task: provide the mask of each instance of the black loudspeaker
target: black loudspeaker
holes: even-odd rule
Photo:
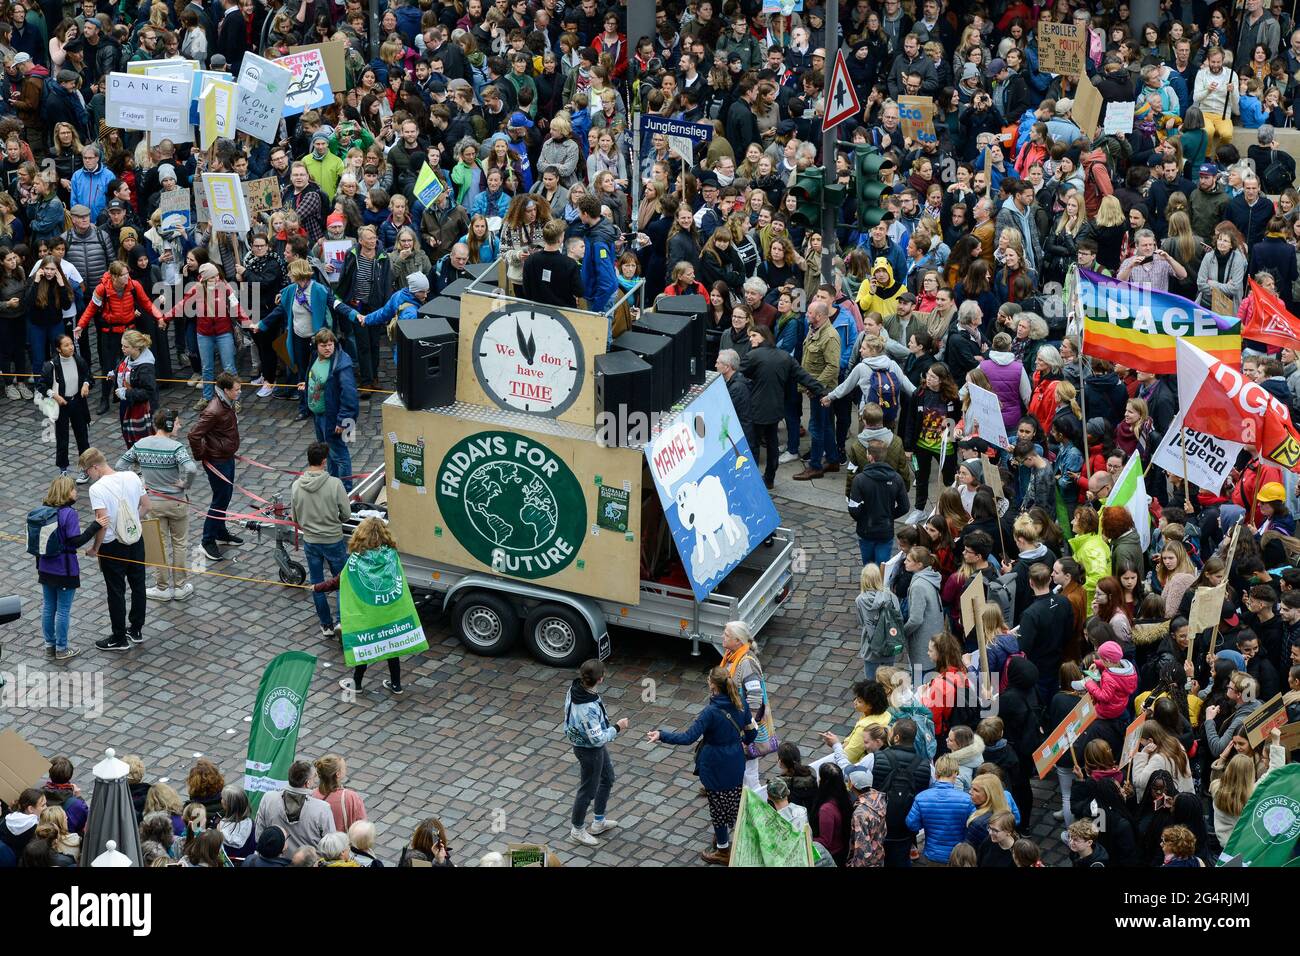
[[[648,430],[652,408],[649,400],[652,393],[654,370],[648,363],[631,351],[614,351],[596,357],[594,363],[595,404],[598,416],[597,431],[605,437],[601,440],[607,445],[626,446],[633,443],[644,443],[650,440]]]
[[[461,304],[458,300],[439,296],[428,299],[417,312],[423,318],[444,318],[455,332],[459,332]]]
[[[498,267],[498,261],[491,261],[493,262],[467,264],[464,271],[476,278],[480,278],[484,276],[490,276],[492,280],[496,278]]]
[[[459,300],[474,279],[456,279],[440,290],[439,295],[441,297]]]
[[[651,410],[662,411],[669,409],[675,397],[672,393],[673,374],[671,365],[674,352],[673,340],[665,336],[644,332],[630,331],[624,333],[614,340],[611,350],[629,352],[638,356],[652,368],[649,393]]]
[[[693,341],[692,327],[693,318],[689,316],[644,312],[633,325],[633,331],[662,335],[671,339],[674,344],[672,363],[674,400],[683,396],[692,383],[692,370],[700,364],[691,352]]]
[[[683,315],[691,318],[691,341],[690,354],[696,359],[691,374],[691,384],[702,384],[708,371],[714,368],[718,348],[715,340],[711,350],[707,340],[707,332],[710,315],[707,301],[703,295],[684,295],[682,296],[661,296],[657,302],[653,311],[660,314]]]
[[[439,317],[400,320],[397,324],[397,341],[398,363],[397,374],[398,392],[407,409],[414,410],[434,408],[453,404],[455,400],[456,372],[458,336],[446,319]]]

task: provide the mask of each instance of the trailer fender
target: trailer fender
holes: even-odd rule
[[[484,590],[505,595],[515,601],[521,619],[526,616],[528,605],[544,602],[565,605],[580,614],[589,627],[597,646],[599,658],[603,661],[609,656],[611,649],[610,639],[604,617],[597,602],[591,599],[514,580],[509,580],[481,574],[468,574],[447,591],[443,600],[443,611],[449,612],[459,594],[469,591]]]

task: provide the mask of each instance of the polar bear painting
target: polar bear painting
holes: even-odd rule
[[[695,545],[690,555],[696,580],[707,580],[746,553],[748,544],[748,532],[738,517],[730,512],[727,495],[720,479],[715,475],[708,475],[698,482],[686,482],[677,489],[675,496],[679,521],[682,528],[695,533]]]

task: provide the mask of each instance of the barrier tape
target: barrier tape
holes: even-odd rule
[[[270,471],[296,476],[302,476],[306,472],[266,465],[250,458],[240,455],[235,455],[236,459],[244,463],[263,470]],[[347,476],[340,476],[342,480],[352,480],[354,481],[363,480],[370,477],[371,473],[360,473]]]
[[[146,490],[149,496],[163,499],[181,504],[197,514],[206,517],[211,514],[224,514],[223,521],[256,521],[260,523],[275,524],[281,524],[301,531],[301,526],[290,520],[271,517],[262,513],[243,513],[232,511],[228,509],[215,509],[198,505],[187,499],[179,498],[146,486]]]

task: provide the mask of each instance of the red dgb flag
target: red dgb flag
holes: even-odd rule
[[[1256,341],[1293,349],[1300,350],[1300,320],[1290,314],[1281,300],[1258,284],[1254,279],[1250,277],[1249,284],[1253,297],[1254,307],[1249,318],[1244,322],[1241,331],[1243,337]]]
[[[1287,408],[1261,386],[1245,378],[1240,370],[1228,365],[1180,338],[1177,342],[1177,380],[1180,406],[1185,410],[1184,425],[1189,428],[1250,446],[1262,457],[1290,470],[1300,471],[1300,434],[1291,422]]]

